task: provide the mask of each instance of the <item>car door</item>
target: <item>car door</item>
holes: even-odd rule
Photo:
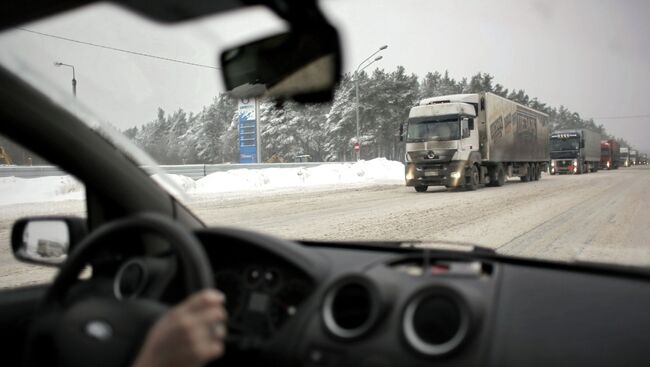
[[[59,167],[61,176],[49,185],[59,185],[60,190],[42,192],[35,189],[29,192],[27,185],[15,184],[13,189],[25,189],[25,196],[52,195],[56,194],[76,196],[77,202],[75,209],[66,213],[86,217],[89,231],[111,220],[142,212],[153,212],[171,217],[190,228],[201,227],[202,223],[152,180],[150,176],[104,135],[91,128],[66,108],[46,96],[0,66],[0,122],[0,132],[6,140],[24,150],[15,153],[20,159],[26,151],[24,163],[28,164],[30,156],[33,164],[37,155]],[[13,219],[19,215],[62,214],[67,197],[42,201],[43,197],[31,200],[32,205],[22,204],[16,194],[0,191],[0,196],[18,207],[11,216],[7,210],[0,210],[0,217],[4,218],[0,242],[1,266],[6,263],[15,266],[10,273],[12,281],[6,280],[8,286],[0,290],[0,341],[3,352],[3,365],[17,365],[24,350],[24,339],[29,321],[39,304],[49,282],[56,270],[16,264],[12,256],[9,243],[9,233]],[[44,186],[32,185],[40,190]],[[36,278],[30,272],[40,274]]]
[[[10,245],[12,228],[15,221],[23,217],[46,216],[70,216],[87,219],[85,187],[81,182],[19,144],[0,134],[0,147],[4,153],[0,166],[0,342],[3,347],[3,365],[15,365],[19,364],[29,323],[48,285],[56,274],[56,268],[18,262],[13,256]]]

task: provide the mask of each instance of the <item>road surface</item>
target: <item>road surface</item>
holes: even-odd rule
[[[541,181],[525,183],[513,179],[501,188],[482,188],[474,192],[448,191],[443,188],[431,188],[425,193],[416,193],[413,189],[400,186],[361,187],[332,190],[308,190],[241,197],[205,196],[191,198],[189,206],[207,225],[234,226],[252,229],[291,239],[344,240],[415,240],[446,243],[453,242],[471,243],[496,249],[498,253],[569,261],[580,260],[643,266],[650,267],[650,167],[633,167],[578,176],[544,176]],[[0,250],[0,288],[46,281],[53,277],[54,271],[33,266],[17,264],[11,257],[8,243],[11,224],[16,217],[37,214],[67,214],[84,215],[83,203],[71,201],[42,204],[28,204],[4,207],[0,214],[0,242],[4,244]]]
[[[443,188],[431,188],[425,193],[416,193],[413,189],[400,186],[387,186],[328,192],[307,192],[227,201],[205,198],[195,200],[190,206],[208,225],[232,225],[261,231],[291,239],[358,240],[412,240],[471,243],[492,248],[502,253],[520,256],[567,260],[601,261],[650,266],[650,169],[646,167],[634,167],[612,171],[600,171],[594,174],[570,176],[545,176],[540,181],[525,183],[513,179],[501,188],[486,187],[473,192],[454,191],[450,192]]]

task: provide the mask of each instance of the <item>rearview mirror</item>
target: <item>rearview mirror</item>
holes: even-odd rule
[[[319,28],[295,30],[263,39],[227,50],[221,54],[222,71],[226,87],[235,98],[267,97],[279,99],[290,98],[300,102],[328,102],[333,98],[334,88],[340,79],[341,61],[340,45],[337,31],[328,25]]]
[[[16,259],[25,262],[51,266],[57,266],[65,261],[72,245],[78,242],[86,234],[85,223],[81,218],[67,217],[38,217],[36,218],[24,218],[17,221],[13,226],[11,242],[14,255]]]

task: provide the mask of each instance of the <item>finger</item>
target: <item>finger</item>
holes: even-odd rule
[[[183,304],[180,308],[186,309],[190,311],[201,310],[199,309],[214,307],[222,305],[225,303],[225,297],[222,293],[211,289],[198,292],[189,297]]]
[[[202,361],[204,363],[216,358],[221,357],[224,353],[224,344],[220,342],[210,342],[208,343],[204,343],[199,347],[198,354]]]
[[[211,324],[217,322],[225,322],[228,318],[227,312],[224,308],[220,306],[215,307],[202,309],[194,312],[194,316],[199,323],[206,324]]]

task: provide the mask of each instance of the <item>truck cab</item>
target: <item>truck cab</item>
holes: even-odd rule
[[[610,170],[614,169],[618,169],[620,157],[620,147],[617,141],[613,139],[610,139],[601,141],[601,153],[600,168]]]
[[[550,154],[551,162],[551,174],[578,174],[597,171],[600,165],[601,159],[601,140],[599,134],[583,129],[577,129],[573,130],[562,130],[553,132],[550,137],[550,142],[551,150]]]
[[[630,149],[629,152],[629,156],[630,166],[639,164],[638,163],[638,152],[635,150]]]
[[[630,164],[629,149],[628,147],[621,147],[620,149],[620,153],[619,164],[624,167],[628,167],[632,164]]]

